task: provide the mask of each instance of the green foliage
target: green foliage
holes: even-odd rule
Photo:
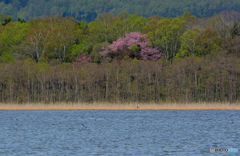
[[[119,14],[119,16],[114,16],[110,13],[104,13],[98,17],[97,21],[92,22],[88,24],[89,30],[89,32],[91,36],[95,42],[107,42],[111,43],[116,40],[120,37],[123,37],[126,33],[136,31],[142,31],[142,30],[146,23],[146,18],[139,16],[136,14],[131,15],[124,13]]]
[[[42,18],[32,20],[29,22],[32,27],[32,28],[28,33],[28,35],[25,42],[26,46],[25,49],[24,54],[29,56],[37,61],[38,61],[40,57],[46,57],[46,59],[55,59],[59,61],[60,62],[66,62],[71,61],[72,55],[73,55],[77,54],[78,50],[76,45],[73,50],[75,51],[71,52],[72,47],[76,42],[78,40],[82,38],[82,31],[78,29],[77,23],[70,17],[66,17],[64,18],[60,16],[49,16],[44,19],[40,19]]]
[[[40,16],[54,14],[60,14],[64,17],[68,16],[72,16],[79,21],[83,20],[88,22],[92,21],[99,15],[106,12],[111,12],[115,15],[117,15],[121,12],[124,11],[131,14],[133,13],[137,13],[142,16],[147,17],[151,16],[158,15],[165,17],[175,17],[181,15],[186,11],[190,12],[198,17],[209,17],[224,10],[233,10],[240,11],[240,4],[238,0],[233,0],[229,1],[223,0],[211,0],[211,4],[208,0],[184,0],[180,1],[170,0],[133,0],[129,1],[123,0],[119,1],[113,0],[103,0],[99,1],[93,0],[50,0],[29,0],[23,1],[16,0],[12,1],[4,1],[0,6],[1,13],[13,16],[15,21],[19,17],[29,20]]]
[[[23,19],[19,18],[18,19],[17,21],[22,23],[26,23],[27,22]]]
[[[71,17],[53,16],[33,19],[25,23],[22,18],[15,22],[10,22],[0,27],[0,84],[1,95],[0,102],[81,102],[97,102],[101,101],[112,102],[116,101],[131,102],[171,101],[176,102],[227,101],[234,102],[240,99],[239,83],[240,69],[239,59],[240,55],[239,12],[227,12],[208,18],[199,19],[187,12],[176,18],[163,18],[156,16],[147,18],[133,14],[123,12],[116,16],[110,13],[100,14],[97,20],[89,23],[83,21],[78,22]],[[156,51],[158,55],[155,60],[147,59],[153,56]],[[136,54],[144,54],[145,60],[141,60]],[[107,56],[111,49],[112,58],[120,57],[114,60]],[[61,4],[70,5],[61,0]],[[128,34],[135,34],[128,38]],[[38,1],[42,3],[46,1]]]
[[[222,39],[220,36],[218,36],[216,31],[211,29],[207,28],[200,34],[196,37],[196,46],[195,48],[197,57],[198,56],[202,56],[207,55],[211,53],[221,49],[221,45]]]
[[[78,44],[74,44],[72,47],[71,51],[71,55],[74,57],[76,57],[84,53],[87,53],[91,51],[91,45],[90,47],[89,43],[83,43],[85,42]]]
[[[234,38],[237,36],[240,36],[240,27],[238,23],[236,22],[234,22],[234,24],[230,31],[231,31],[231,37]]]
[[[124,55],[123,61],[128,61],[132,60],[127,54],[125,57]],[[135,58],[134,57],[134,59],[135,59]]]
[[[109,45],[107,42],[103,42],[105,43],[100,43],[94,44],[91,54],[91,56],[94,62],[96,63],[100,63],[101,61],[101,52],[103,51],[103,47]]]
[[[13,54],[5,52],[4,51],[0,57],[0,63],[6,63],[13,62],[16,60],[13,58]]]
[[[30,25],[27,23],[23,23],[17,22],[15,23],[10,23],[8,24],[4,27],[2,27],[2,33],[0,33],[0,56],[2,52],[3,54],[4,52],[13,54],[14,53],[20,53],[20,50],[29,30],[30,30]]]
[[[195,55],[195,53],[196,39],[195,41],[196,36],[200,33],[200,30],[198,28],[194,28],[191,30],[189,30],[183,34],[180,38],[181,42],[181,48],[180,48],[178,53],[177,53],[176,57],[184,57],[192,55]]]
[[[127,26],[128,24],[127,31],[130,32],[137,31],[141,32],[143,27],[145,26],[147,18],[140,16],[136,15],[138,14],[132,14],[134,15],[130,15],[124,22]]]
[[[139,51],[139,47],[135,44],[134,44],[130,46],[129,50],[133,52],[135,52]]]
[[[110,13],[105,13],[99,16],[97,20],[89,23],[83,22],[85,21],[78,22],[71,17],[51,16],[43,18],[32,19],[28,22],[20,18],[19,18],[17,22],[11,22],[0,28],[0,57],[3,53],[5,54],[4,58],[10,58],[4,60],[10,60],[11,56],[15,59],[21,58],[23,56],[32,58],[37,62],[41,62],[55,64],[70,62],[74,62],[80,55],[89,55],[94,62],[99,64],[105,61],[102,53],[107,45],[111,44],[119,38],[124,38],[127,33],[134,32],[144,32],[147,36],[147,44],[163,54],[161,60],[165,59],[171,62],[176,58],[184,58],[192,55],[201,57],[221,50],[225,45],[222,44],[224,38],[220,37],[226,30],[230,30],[231,36],[235,40],[231,40],[231,44],[237,46],[230,46],[229,51],[236,54],[238,49],[239,22],[236,21],[238,12],[226,12],[222,15],[216,15],[208,19],[199,19],[197,18],[189,12],[185,12],[183,15],[176,18],[161,18],[160,16],[156,16],[147,18],[133,14],[123,12],[116,16]],[[227,28],[224,24],[225,30],[205,28],[210,25],[213,28],[218,24],[220,17],[223,18],[234,15],[232,22],[230,22]],[[123,53],[127,51],[135,54],[141,50],[138,45],[132,43]],[[2,15],[3,19],[7,17]]]
[[[172,60],[175,56],[180,46],[180,38],[181,36],[184,32],[186,28],[185,21],[180,18],[176,18],[172,19],[167,18],[159,21],[157,26],[155,38],[151,35],[151,39],[156,47],[162,47],[163,51],[164,49],[164,54],[167,59]]]
[[[82,21],[78,23],[80,29],[86,29],[86,28],[88,24],[84,21]]]
[[[0,25],[2,25],[3,26],[8,24],[8,23],[12,22],[12,17],[11,16],[7,16],[3,14],[0,14]]]

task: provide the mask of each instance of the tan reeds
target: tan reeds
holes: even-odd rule
[[[67,103],[45,104],[40,103],[34,104],[19,104],[9,103],[5,104],[4,103],[0,104],[0,110],[240,110],[240,104],[220,103],[189,103],[185,104],[175,103],[171,103],[149,104],[139,104],[139,108],[136,108],[137,104],[138,103],[117,104],[119,103],[90,103],[92,104],[86,103]]]

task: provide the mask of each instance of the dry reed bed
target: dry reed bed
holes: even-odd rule
[[[90,104],[84,103],[79,104],[77,103],[66,103],[48,104],[44,104],[40,103],[36,104],[13,104],[9,103],[5,104],[1,103],[3,104],[0,104],[0,110],[240,110],[240,104],[220,103],[193,103],[183,104],[171,103],[151,104],[140,104],[140,108],[136,108],[137,103],[121,104],[101,103],[94,103]]]

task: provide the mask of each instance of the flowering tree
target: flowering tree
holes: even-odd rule
[[[91,56],[89,54],[83,53],[85,54],[80,55],[75,62],[73,62],[74,65],[78,65],[79,63],[86,62],[92,62]]]
[[[106,47],[103,47],[104,49],[103,53],[102,51],[102,56],[111,56],[109,57],[114,58],[116,57],[120,59],[127,55],[128,56],[131,58],[135,58],[136,57],[141,60],[150,60],[155,61],[161,57],[162,53],[158,50],[155,48],[153,48],[149,47],[150,43],[151,42],[146,41],[147,35],[145,34],[143,35],[139,32],[132,32],[130,33],[125,35],[125,37],[119,38],[110,45]]]

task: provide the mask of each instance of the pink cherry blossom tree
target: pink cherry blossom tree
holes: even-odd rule
[[[150,42],[146,41],[147,35],[145,34],[143,35],[139,32],[133,32],[126,34],[125,37],[118,38],[116,42],[115,40],[111,45],[103,47],[102,57],[103,56],[108,56],[112,58],[124,59],[122,58],[127,55],[131,58],[133,58],[135,57],[141,60],[148,60],[155,61],[159,59],[162,55],[162,53],[158,50],[155,48],[151,48],[150,46]]]

